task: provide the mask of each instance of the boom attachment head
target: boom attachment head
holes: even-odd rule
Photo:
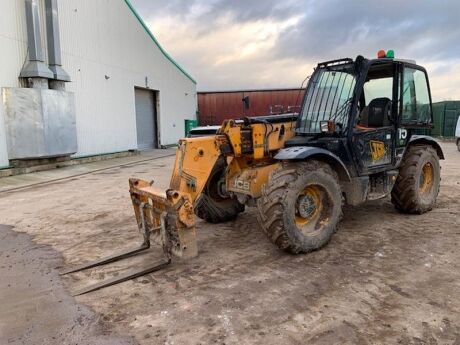
[[[139,230],[144,233],[147,231],[153,238],[156,242],[161,244],[164,248],[165,255],[169,256],[173,255],[182,258],[191,258],[197,256],[198,252],[196,240],[195,218],[192,200],[190,194],[170,189],[166,190],[165,192],[159,191],[152,187],[151,183],[140,179],[131,178],[129,181],[131,197]],[[147,204],[150,206],[143,209],[142,213],[137,206],[139,204]],[[164,225],[162,225],[162,216]]]

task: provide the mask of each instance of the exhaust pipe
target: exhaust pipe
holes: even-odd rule
[[[29,81],[32,87],[44,88],[48,88],[48,84],[46,79],[50,79],[54,77],[54,75],[50,69],[45,65],[43,49],[41,42],[40,17],[39,14],[39,4],[38,0],[25,0],[25,7],[27,27],[28,49],[28,62],[21,71],[19,77],[24,78],[31,78]]]
[[[50,88],[55,89],[62,89],[64,82],[70,82],[70,77],[62,67],[61,60],[60,33],[57,0],[45,0],[46,26],[49,68],[53,73],[53,81],[50,80]]]

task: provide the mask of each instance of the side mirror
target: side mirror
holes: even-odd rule
[[[249,97],[250,96],[246,96],[242,98],[243,106],[245,110],[248,110],[250,106]]]
[[[393,112],[393,102],[390,102],[387,111],[387,118],[390,124],[394,124],[396,121],[396,113]]]

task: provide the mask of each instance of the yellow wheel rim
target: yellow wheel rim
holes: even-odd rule
[[[318,233],[322,230],[323,226],[327,224],[329,218],[324,214],[329,212],[325,209],[328,207],[324,204],[327,199],[326,191],[321,187],[317,185],[309,185],[300,192],[297,197],[295,213],[295,224],[304,235],[314,235]]]
[[[419,185],[419,191],[422,195],[430,191],[434,181],[434,169],[431,163],[427,162],[422,168],[422,171],[420,176]]]

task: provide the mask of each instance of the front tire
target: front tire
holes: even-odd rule
[[[318,161],[312,160],[307,162],[285,163],[278,169],[271,173],[269,180],[263,188],[261,197],[258,202],[258,217],[259,223],[270,240],[281,249],[295,254],[309,252],[320,248],[328,243],[336,229],[342,213],[342,199],[341,190],[336,173],[328,164]]]
[[[239,203],[236,198],[227,194],[224,189],[225,181],[224,173],[227,165],[226,164],[225,158],[221,157],[217,161],[210,175],[202,193],[195,207],[195,214],[200,218],[210,223],[220,223],[232,220],[236,218],[238,214],[244,211],[245,207],[243,204]]]
[[[422,214],[432,209],[435,203],[440,187],[440,171],[439,158],[435,149],[430,146],[415,145],[408,148],[403,161],[399,169],[399,174],[391,194],[391,200],[397,210],[404,213],[417,214]]]

